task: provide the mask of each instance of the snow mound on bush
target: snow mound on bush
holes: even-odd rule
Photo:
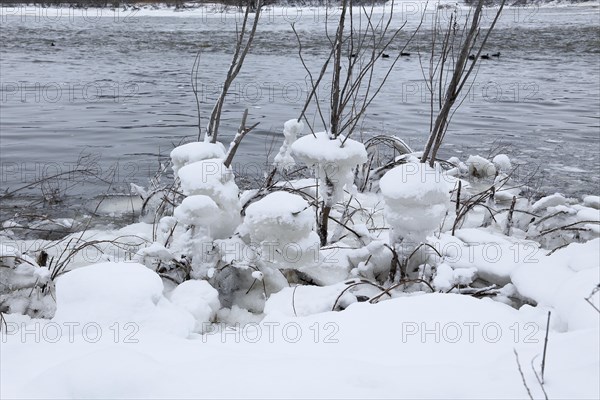
[[[317,286],[306,286],[288,287],[270,296],[266,303],[264,313],[273,316],[283,316],[288,317],[301,316],[305,316],[332,311],[336,300],[347,286],[345,283],[321,287]],[[347,290],[338,300],[337,305],[344,308],[357,301],[356,297]]]
[[[176,173],[185,165],[198,161],[209,159],[225,158],[225,148],[221,143],[191,142],[177,147],[171,151],[170,155],[173,165],[174,172]]]
[[[292,154],[307,163],[312,165],[330,163],[341,167],[346,166],[353,167],[367,161],[367,153],[363,144],[354,140],[345,138],[342,134],[336,139],[331,140],[327,132],[319,132],[314,135],[310,134],[304,136],[295,141],[292,146]],[[342,147],[344,140],[346,141]]]
[[[218,206],[210,197],[203,195],[192,195],[184,199],[180,205],[175,208],[174,215],[179,221],[187,225],[202,225],[212,221],[219,210]]]
[[[450,198],[449,187],[442,172],[423,163],[407,163],[394,168],[386,173],[381,179],[379,184],[385,203],[386,218],[393,228],[396,239],[399,234],[404,238],[408,234],[412,235],[414,240],[419,241],[439,226],[440,222],[445,215]]]
[[[541,259],[539,263],[523,264],[516,268],[510,276],[520,294],[535,301],[538,305],[554,307],[564,324],[564,328],[570,330],[589,328],[597,328],[600,322],[600,315],[584,299],[590,295],[594,287],[600,283],[600,270],[597,265],[600,258],[600,239],[595,239],[582,244],[573,243],[549,256]],[[600,296],[596,295],[592,300],[600,309]]]
[[[164,330],[186,337],[193,327],[193,320],[190,314],[174,306],[163,296],[163,283],[158,275],[141,264],[124,262],[122,263],[100,263],[72,270],[59,278],[56,283],[56,297],[57,309],[53,321],[58,322],[77,322],[81,324],[92,323],[102,326],[111,326],[115,324],[135,323],[148,329]]]
[[[238,198],[239,189],[234,181],[234,175],[230,168],[226,167],[221,159],[209,159],[191,163],[186,165],[179,170],[178,175],[181,181],[182,189],[185,195],[206,195],[210,197],[217,203],[221,203]]]
[[[314,214],[309,206],[308,202],[300,196],[283,191],[278,191],[269,194],[260,200],[252,204],[247,208],[244,223],[249,227],[251,235],[256,241],[273,240],[288,241],[297,239],[308,235],[314,225]]]
[[[492,161],[495,167],[498,171],[507,172],[512,168],[512,165],[509,157],[505,154],[499,154],[494,157]]]
[[[206,327],[208,323],[214,320],[217,312],[221,307],[218,296],[218,292],[207,281],[201,280],[190,280],[182,283],[175,288],[171,294],[170,299],[176,305],[186,310],[192,314],[196,320],[195,331],[202,332]]]
[[[354,178],[353,169],[367,161],[367,152],[363,144],[339,134],[337,139],[330,139],[328,132],[319,132],[314,135],[310,134],[297,139],[291,146],[291,155],[299,159],[308,165],[317,167],[317,178],[321,180],[323,184],[331,185],[329,190],[321,192],[329,206],[342,199],[344,186],[351,192]]]

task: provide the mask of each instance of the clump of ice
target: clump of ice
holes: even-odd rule
[[[600,196],[596,196],[590,195],[589,196],[585,196],[583,199],[584,206],[596,209],[600,209]]]
[[[442,172],[423,163],[408,163],[399,166],[387,172],[380,181],[380,187],[385,203],[385,216],[392,229],[391,239],[393,243],[399,243],[407,240],[417,245],[439,226],[446,213],[450,198],[449,187]]]
[[[367,152],[363,144],[351,139],[347,139],[342,134],[332,140],[327,132],[319,132],[314,135],[310,134],[297,139],[291,146],[291,152],[292,156],[311,166],[316,167],[317,177],[329,190],[323,190],[322,194],[327,204],[331,205],[343,198],[343,189],[352,190],[353,170],[357,165],[367,162]]]
[[[496,167],[493,163],[486,159],[480,156],[476,155],[472,155],[467,159],[466,163],[469,169],[469,173],[474,177],[479,178],[486,178],[495,177],[497,171]]]
[[[182,283],[175,288],[171,294],[170,299],[176,305],[186,310],[192,314],[196,321],[195,332],[204,332],[207,328],[207,324],[214,321],[217,312],[221,306],[218,297],[218,292],[207,282],[203,280],[189,280]]]
[[[174,172],[176,173],[184,166],[191,163],[208,159],[225,158],[225,148],[221,143],[197,142],[192,142],[177,147],[171,151],[170,155],[173,165]]]
[[[561,206],[567,204],[567,199],[563,195],[559,193],[555,193],[555,194],[543,197],[536,202],[532,205],[532,209],[534,212],[547,209],[547,208],[552,207]]]
[[[305,125],[300,121],[299,123],[296,119],[292,119],[285,122],[283,133],[285,138],[284,142],[274,160],[274,164],[277,168],[281,168],[287,170],[295,165],[295,161],[291,154],[291,145],[296,141],[297,135],[302,134]]]

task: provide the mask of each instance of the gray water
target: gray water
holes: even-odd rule
[[[74,198],[85,200],[107,191],[126,194],[129,181],[145,185],[175,144],[195,139],[198,133],[196,105],[191,88],[190,73],[196,52],[202,49],[198,81],[202,123],[205,124],[230,61],[237,14],[160,11],[141,13],[122,11],[116,16],[102,10],[100,19],[91,11],[65,9],[52,11],[30,8],[25,10],[3,9],[0,35],[1,99],[0,126],[2,191],[11,190],[59,172],[69,181],[61,189]],[[519,165],[523,180],[537,170],[532,185],[542,193],[562,192],[571,195],[600,194],[600,37],[598,2],[585,5],[550,7],[514,7],[506,9],[483,53],[501,52],[501,58],[481,61],[474,86],[452,121],[442,152],[444,157],[505,152]],[[231,90],[223,116],[220,140],[227,145],[237,128],[243,109],[250,108],[249,123],[261,123],[245,140],[237,155],[235,169],[240,175],[264,172],[270,148],[276,151],[282,141],[281,131],[284,121],[298,116],[307,94],[306,74],[298,58],[296,41],[288,22],[294,18],[303,43],[305,58],[315,74],[327,53],[323,9],[304,9],[300,16],[294,8],[267,12],[247,61]],[[400,59],[361,126],[361,135],[393,134],[403,138],[416,149],[423,147],[429,127],[429,100],[416,51],[429,49],[430,24],[426,23],[406,50],[413,54]],[[409,19],[406,28],[389,50],[393,58],[380,60],[375,77],[380,79],[419,21],[417,14],[405,7],[396,20]],[[81,180],[69,174],[83,154],[89,168],[105,180]],[[41,190],[36,187],[14,196],[34,196]],[[484,26],[492,21],[487,15]]]

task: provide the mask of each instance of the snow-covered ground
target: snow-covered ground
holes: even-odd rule
[[[398,156],[398,165],[373,184],[382,190],[359,192],[348,174],[354,164],[364,163],[364,145],[353,141],[327,152],[311,143],[324,140],[329,147],[341,142],[320,134],[295,137],[302,129],[290,121],[284,130],[289,138],[282,147],[277,165],[288,166],[300,160],[315,167],[315,178],[281,182],[265,194],[259,190],[239,191],[231,170],[222,163],[223,149],[206,142],[180,146],[170,154],[181,186],[180,204],[155,222],[139,222],[114,231],[88,230],[57,241],[19,240],[6,228],[2,237],[0,277],[7,287],[0,298],[5,314],[1,345],[1,398],[345,398],[528,398],[551,398],[594,399],[600,397],[600,294],[597,289],[600,282],[599,196],[587,196],[581,200],[555,194],[533,202],[517,195],[521,189],[507,185],[511,160],[502,154],[490,161],[475,155],[464,161],[452,158],[445,169],[419,164],[414,153]],[[318,198],[333,201],[332,218],[343,223],[329,231],[327,246],[321,247],[316,232],[314,202],[318,180],[330,180],[331,190]],[[495,186],[494,196],[473,204],[469,199],[487,193],[490,183]],[[35,256],[42,248],[49,254],[49,267],[40,266]],[[334,175],[326,165],[329,161],[342,165]],[[461,182],[461,207],[456,207],[457,183]]]

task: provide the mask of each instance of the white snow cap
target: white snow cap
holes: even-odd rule
[[[296,156],[306,163],[312,165],[330,164],[340,166],[344,166],[348,165],[352,167],[363,163],[367,161],[367,153],[363,144],[351,139],[347,139],[342,148],[341,146],[346,136],[339,135],[337,139],[331,140],[327,132],[319,132],[314,135],[310,134],[304,136],[295,141],[292,146],[292,155]]]
[[[181,223],[188,225],[195,225],[200,226],[208,223],[214,220],[219,211],[219,208],[215,202],[209,197],[205,195],[192,195],[184,199],[180,205],[175,208],[174,215]]]
[[[197,142],[191,142],[177,147],[171,151],[170,155],[173,165],[173,169],[176,173],[184,166],[193,162],[216,158],[225,158],[225,148],[221,143]]]
[[[512,165],[510,159],[507,155],[503,154],[499,154],[494,157],[492,161],[497,170],[504,172],[509,172],[512,167]]]
[[[319,132],[314,135],[310,134],[301,137],[292,144],[291,151],[292,156],[296,157],[308,165],[317,166],[317,177],[323,181],[327,180],[331,182],[333,186],[333,193],[322,192],[326,201],[331,202],[342,200],[344,187],[351,191],[354,177],[352,170],[358,165],[365,163],[367,160],[367,152],[363,144],[351,139],[346,139],[344,135],[339,135],[337,139],[331,140],[327,132]]]
[[[385,198],[387,203],[393,204],[398,203],[403,205],[422,206],[434,205],[448,201],[450,197],[447,179],[439,169],[429,167],[427,163],[407,163],[394,168],[386,173],[380,180],[380,188]]]
[[[307,201],[300,196],[283,191],[278,191],[269,194],[262,199],[250,205],[246,211],[246,217],[244,221],[248,228],[253,239],[258,241],[271,240],[277,240],[282,241],[289,240],[293,241],[305,236],[311,231],[314,225],[314,214]]]

